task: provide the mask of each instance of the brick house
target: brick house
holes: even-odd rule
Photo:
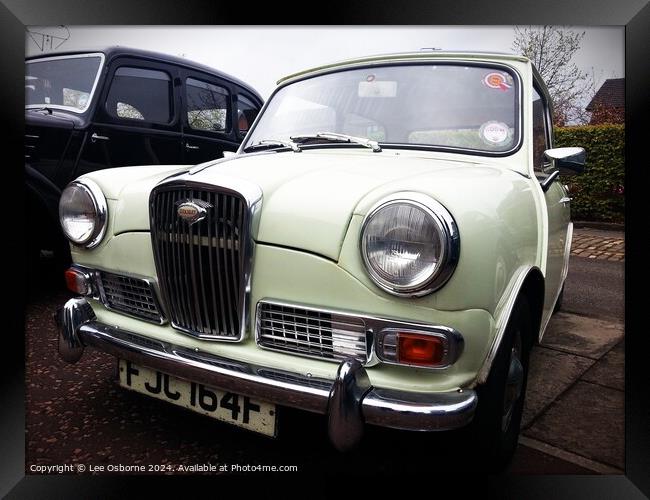
[[[615,79],[607,79],[598,90],[595,95],[585,109],[592,114],[589,123],[593,125],[607,123],[624,123],[625,91],[625,78],[619,78]]]

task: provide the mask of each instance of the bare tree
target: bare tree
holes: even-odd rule
[[[578,51],[585,32],[577,32],[557,26],[545,26],[537,27],[530,26],[526,27],[515,27],[515,38],[511,48],[516,52],[528,57],[533,63],[546,83],[553,102],[555,124],[562,126],[571,123],[584,123],[588,121],[589,115],[584,109],[586,103],[584,98],[593,91],[593,78],[589,73],[581,71],[572,60],[574,55]]]

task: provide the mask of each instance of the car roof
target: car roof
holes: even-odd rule
[[[511,53],[491,51],[483,51],[449,50],[443,51],[435,49],[424,49],[420,51],[372,55],[344,60],[297,72],[286,76],[277,81],[277,85],[294,79],[305,77],[307,75],[330,71],[350,66],[380,64],[388,62],[398,62],[423,60],[452,59],[456,58],[461,59],[491,60],[508,61],[527,62],[530,60],[524,56]]]
[[[33,56],[27,57],[26,60],[32,60],[40,58],[61,56],[90,53],[103,53],[108,61],[117,56],[133,56],[151,60],[169,62],[175,65],[182,66],[190,69],[212,74],[244,88],[258,98],[262,102],[264,101],[260,94],[252,87],[245,82],[233,76],[206,65],[201,64],[194,61],[173,55],[124,46],[105,46],[101,47],[92,47],[67,51],[61,51]]]

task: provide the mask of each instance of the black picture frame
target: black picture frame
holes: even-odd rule
[[[533,24],[625,26],[626,132],[626,269],[643,271],[639,221],[647,211],[639,201],[647,187],[640,177],[647,161],[632,161],[643,158],[641,148],[646,140],[644,122],[648,116],[648,66],[647,44],[650,27],[650,7],[645,0],[594,0],[590,2],[579,0],[522,2],[514,0],[493,0],[489,2],[423,0],[373,4],[358,2],[318,9],[319,17],[290,18],[304,10],[297,6],[291,9],[270,5],[267,10],[243,9],[239,3],[226,4],[200,0],[139,0],[87,1],[43,0],[3,0],[0,4],[0,66],[3,77],[0,92],[2,119],[0,124],[4,144],[3,195],[5,244],[4,288],[12,300],[4,308],[3,351],[1,359],[2,409],[0,421],[0,495],[10,498],[104,498],[134,494],[132,478],[80,476],[25,476],[24,353],[24,288],[20,246],[23,234],[30,229],[21,225],[23,177],[18,165],[22,149],[24,112],[23,83],[26,25],[89,25],[94,24],[137,25],[274,23],[279,25],[311,23],[342,25],[370,24],[413,25],[514,25]],[[640,288],[645,273],[626,272],[626,459],[624,476],[517,476],[489,480],[489,488],[502,498],[642,498],[650,493],[650,395],[643,343],[646,334],[641,328],[640,308],[634,292]],[[458,486],[458,492],[477,486],[469,480]],[[205,484],[204,480],[192,478],[194,486]]]

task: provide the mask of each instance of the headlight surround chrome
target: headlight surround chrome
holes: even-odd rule
[[[431,293],[444,285],[454,272],[460,253],[460,237],[455,221],[447,209],[434,199],[419,192],[398,193],[378,203],[365,217],[361,231],[360,243],[362,258],[366,269],[373,282],[388,293],[400,296],[421,296]],[[391,251],[393,255],[386,257],[387,250]]]
[[[100,187],[90,179],[82,179],[70,183],[63,191],[59,204],[59,218],[64,234],[73,244],[90,249],[97,246],[102,240],[106,230],[107,222],[107,204],[106,199]]]

